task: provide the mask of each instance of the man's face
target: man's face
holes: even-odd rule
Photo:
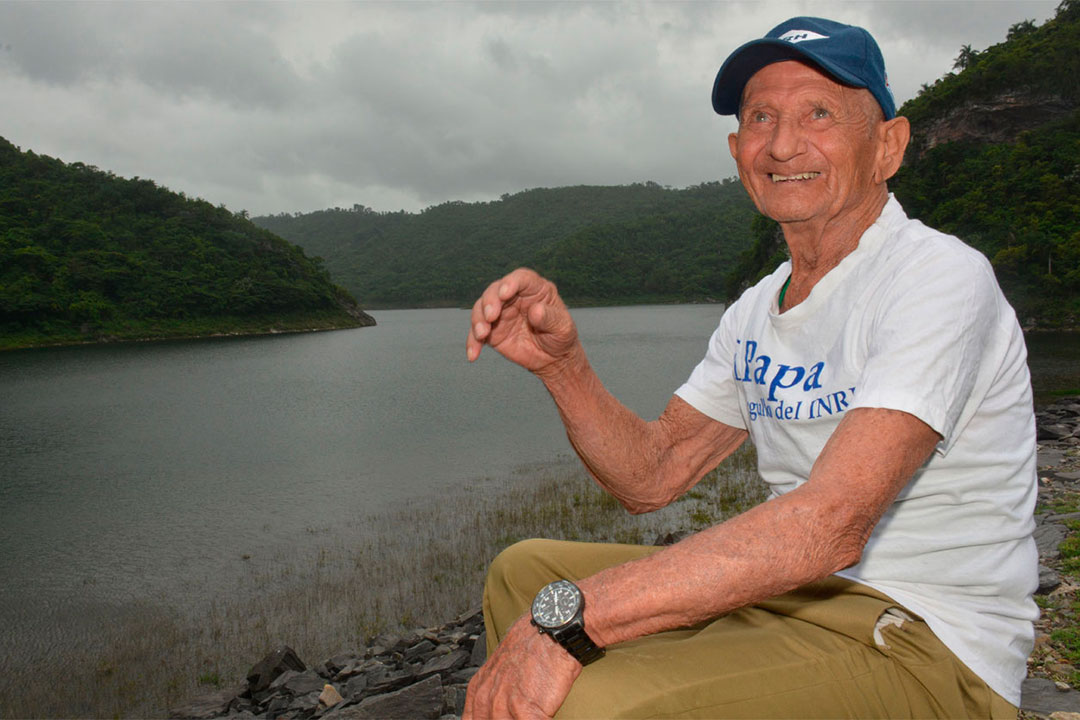
[[[743,183],[760,212],[782,223],[826,222],[868,209],[880,197],[874,173],[878,160],[878,132],[881,115],[869,91],[843,86],[813,67],[793,60],[769,64],[753,75],[744,90],[739,119],[739,130],[728,138]]]

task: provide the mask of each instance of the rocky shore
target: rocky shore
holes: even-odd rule
[[[462,714],[468,681],[486,658],[482,613],[478,608],[438,627],[418,629],[405,635],[383,634],[372,639],[366,648],[340,654],[311,667],[286,645],[272,651],[250,669],[245,682],[195,699],[169,710],[173,718],[252,720],[265,718],[295,720],[348,720],[402,718],[454,718]],[[1044,612],[1037,624],[1037,643],[1029,661],[1029,677],[1024,683],[1021,719],[1080,720],[1080,692],[1070,687],[1080,679],[1080,634],[1076,616],[1080,611],[1080,559],[1080,463],[1080,396],[1060,400],[1038,411],[1039,489],[1035,536],[1040,555],[1040,585],[1037,598]],[[1074,539],[1079,548],[1075,552],[1066,541]],[[677,538],[668,536],[657,543],[670,542]]]

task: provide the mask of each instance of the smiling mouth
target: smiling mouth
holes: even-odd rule
[[[813,171],[815,172],[807,172],[790,175],[782,175],[774,173],[769,173],[773,183],[809,180],[815,178],[821,174],[820,172]]]

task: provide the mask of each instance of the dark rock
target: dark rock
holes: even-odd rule
[[[1070,512],[1072,513],[1054,514],[1048,515],[1045,522],[1049,524],[1062,523],[1066,523],[1070,521],[1080,520],[1080,512]]]
[[[442,715],[444,700],[444,695],[441,679],[436,674],[426,679],[400,690],[367,698],[358,704],[336,708],[321,716],[327,720],[385,720],[389,718],[423,718],[429,720],[434,720]]]
[[[367,679],[366,694],[374,694],[383,693],[401,688],[411,684],[416,675],[415,670],[407,666],[400,670],[379,669],[365,675]]]
[[[313,671],[310,670],[303,673],[296,674],[282,684],[284,690],[293,696],[297,696],[306,695],[313,692],[320,693],[326,684],[325,680]]]
[[[266,697],[282,694],[284,684],[301,674],[294,670],[286,670],[274,680],[262,694]],[[291,695],[296,693],[288,693]]]
[[[1046,714],[1062,711],[1067,712],[1080,712],[1080,692],[1074,690],[1060,691],[1054,682],[1045,678],[1028,678],[1023,681],[1022,688],[1022,697],[1020,706],[1022,710]]]
[[[438,636],[438,645],[459,645],[468,639],[468,634],[460,630],[442,632]]]
[[[377,636],[369,644],[376,647],[381,647],[385,649],[384,652],[392,651],[395,646],[402,640],[401,636],[390,633],[384,633]]]
[[[1051,592],[1061,585],[1061,579],[1058,573],[1052,569],[1040,564],[1038,568],[1039,574],[1038,587],[1035,594],[1045,595]]]
[[[481,669],[479,667],[471,666],[467,666],[454,672],[446,678],[446,681],[453,684],[467,684],[471,679],[473,675]]]
[[[258,699],[275,679],[287,670],[302,672],[308,669],[304,663],[290,647],[284,645],[267,655],[249,670],[247,676],[248,689],[254,699]]]
[[[288,708],[291,703],[291,698],[283,696],[274,696],[267,705],[266,714],[267,718],[277,718],[288,710]]]
[[[666,546],[674,544],[687,537],[690,533],[689,531],[681,530],[680,531],[670,532],[658,536],[654,542],[654,546]]]
[[[1039,425],[1037,433],[1037,440],[1060,440],[1072,436],[1074,428],[1064,424],[1053,424],[1049,425]]]
[[[193,720],[206,720],[226,715],[233,700],[247,686],[236,686],[196,698],[169,710],[169,718],[187,718]]]
[[[348,700],[359,700],[363,698],[363,694],[367,687],[367,678],[363,675],[359,675],[349,679],[345,686],[345,690],[342,694]]]
[[[473,645],[470,661],[470,665],[479,666],[483,665],[486,660],[486,631],[480,633]]]
[[[357,659],[341,669],[334,675],[334,680],[343,682],[351,678],[364,672],[365,663],[371,661],[366,661],[361,659]]]
[[[1055,450],[1040,448],[1037,453],[1037,464],[1039,468],[1051,467],[1059,465],[1064,459],[1064,453],[1059,450]]]
[[[1054,561],[1061,554],[1058,550],[1058,547],[1065,538],[1069,531],[1064,525],[1046,522],[1036,528],[1034,534],[1035,540],[1035,544],[1039,549],[1039,557],[1047,558]]]
[[[432,674],[438,674],[443,675],[448,674],[465,666],[469,660],[470,656],[469,652],[462,650],[457,650],[444,655],[433,657],[425,663],[418,673],[418,677],[426,677]]]
[[[425,639],[407,649],[403,654],[404,661],[408,662],[419,659],[427,656],[437,648],[436,644],[430,641]]]
[[[326,661],[323,665],[326,672],[326,677],[334,678],[344,669],[361,659],[355,652],[344,652],[334,656]]]
[[[463,715],[467,691],[467,687],[463,685],[451,685],[443,687],[444,695],[444,711],[458,717]]]
[[[455,622],[460,628],[464,632],[469,635],[477,634],[483,630],[484,626],[484,620],[481,608],[476,608],[459,617]]]
[[[236,697],[230,705],[228,715],[241,715],[245,713],[255,714],[260,710],[259,706],[249,699],[241,697]]]
[[[319,705],[319,697],[321,693],[321,688],[320,690],[297,696],[291,701],[288,707],[288,711],[299,711],[303,713],[313,712]]]
[[[1071,472],[1059,472],[1055,473],[1055,477],[1062,480],[1069,481],[1080,481],[1080,472],[1076,471]]]

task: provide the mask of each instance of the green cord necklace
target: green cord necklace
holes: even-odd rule
[[[779,295],[778,308],[782,308],[785,296],[791,281],[791,277],[790,274],[782,287]]]

